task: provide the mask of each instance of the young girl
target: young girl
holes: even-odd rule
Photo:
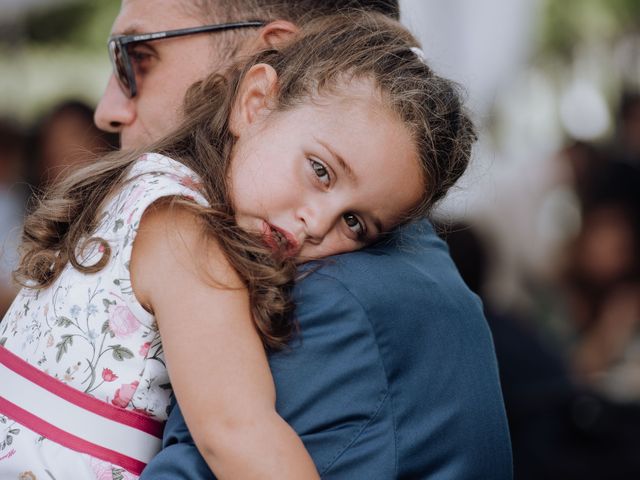
[[[327,18],[309,23],[296,41],[279,49],[260,52],[232,70],[227,79],[216,75],[194,86],[187,95],[184,125],[145,153],[117,153],[81,171],[50,193],[26,223],[21,265],[17,273],[25,286],[0,326],[0,478],[135,478],[156,450],[173,388],[199,449],[218,478],[315,478],[318,474],[297,435],[274,411],[275,395],[264,349],[282,348],[295,330],[288,293],[295,274],[295,263],[365,247],[401,223],[424,215],[460,176],[467,164],[474,133],[453,85],[433,73],[424,62],[410,33],[383,17],[361,14]]]

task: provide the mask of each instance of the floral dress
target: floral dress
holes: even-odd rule
[[[188,197],[201,204],[207,205],[199,190],[199,178],[182,164],[158,154],[145,154],[132,165],[126,182],[120,192],[111,199],[101,215],[96,236],[107,240],[111,249],[111,257],[105,268],[94,274],[81,273],[68,264],[55,282],[44,290],[23,289],[0,324],[0,345],[32,365],[70,386],[103,401],[124,409],[136,411],[161,421],[166,420],[171,391],[158,329],[154,317],[143,308],[134,295],[131,284],[129,266],[134,239],[145,209],[158,199],[170,196]],[[137,477],[122,468],[61,446],[28,429],[0,412],[0,476],[1,480],[16,479],[128,479]],[[91,265],[102,255],[102,247],[95,246],[83,255],[84,264]],[[0,398],[3,392],[0,384]]]

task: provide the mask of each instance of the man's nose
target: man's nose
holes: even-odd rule
[[[113,73],[99,102],[94,115],[94,121],[97,127],[104,131],[115,133],[121,132],[122,128],[133,123],[136,115],[134,100],[127,98],[120,88]]]

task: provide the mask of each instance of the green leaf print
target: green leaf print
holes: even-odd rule
[[[56,357],[56,362],[60,362],[60,360],[64,354],[68,352],[68,347],[73,345],[73,335],[62,335],[62,341],[55,345],[58,351]]]
[[[0,346],[4,346],[7,340],[7,337],[4,337],[0,339]]]
[[[68,318],[63,316],[64,317],[58,317],[56,320],[55,324],[58,326],[65,327],[65,328],[70,326],[74,323],[73,322],[72,320]]]
[[[109,311],[110,306],[115,305],[116,305],[116,301],[112,301],[106,298],[103,298],[102,301],[103,305],[105,308],[105,310],[104,311],[108,313]]]
[[[116,232],[121,228],[124,226],[124,220],[120,219],[118,219],[117,221],[116,219],[115,225],[113,231]]]
[[[112,480],[123,480],[124,478],[124,469],[118,468],[112,468]]]
[[[103,324],[101,330],[102,335],[110,330],[109,321],[110,320],[106,320]]]
[[[113,357],[118,361],[122,361],[125,359],[130,359],[134,357],[134,354],[127,348],[120,345],[115,345],[112,347],[113,351]]]

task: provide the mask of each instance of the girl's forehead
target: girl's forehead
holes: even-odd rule
[[[313,96],[313,101],[322,104],[323,100],[339,98],[342,102],[353,102],[364,101],[371,103],[372,107],[377,106],[383,106],[383,95],[381,90],[377,84],[373,79],[365,77],[345,77],[336,79],[320,88]]]

